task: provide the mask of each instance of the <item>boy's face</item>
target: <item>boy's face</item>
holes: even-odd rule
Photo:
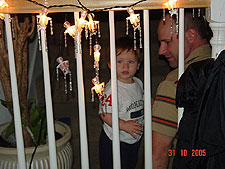
[[[127,83],[133,83],[133,77],[138,69],[139,69],[139,64],[135,54],[133,50],[128,50],[130,51],[125,51],[118,55],[116,59],[116,63],[117,63],[116,67],[117,71],[117,79],[122,82]],[[110,62],[108,65],[110,69]]]

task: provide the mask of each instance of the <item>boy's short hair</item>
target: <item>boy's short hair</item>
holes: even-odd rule
[[[116,40],[116,56],[117,56],[126,51],[129,52],[127,51],[133,50],[137,59],[138,63],[140,64],[142,61],[142,56],[140,52],[140,48],[139,50],[138,45],[135,51],[134,48],[134,42],[133,38],[126,37],[122,37]],[[110,48],[108,48],[107,64],[108,63],[110,63]]]

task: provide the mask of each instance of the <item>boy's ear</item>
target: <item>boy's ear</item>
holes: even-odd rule
[[[108,68],[111,69],[111,63],[109,62],[107,62]]]

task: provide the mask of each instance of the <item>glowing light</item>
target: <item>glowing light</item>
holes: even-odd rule
[[[102,97],[103,95],[105,84],[104,82],[100,83],[99,82],[99,81],[96,77],[92,79],[92,83],[94,84],[94,87],[91,88],[92,97],[92,101],[93,101],[94,95],[94,90],[96,93],[96,95],[97,93],[99,97]]]
[[[99,23],[99,21],[95,21],[93,20],[94,16],[94,14],[92,13],[88,15],[88,18],[89,20],[86,25],[87,25],[88,30],[92,32],[96,31],[98,27]]]
[[[169,9],[167,10],[174,10],[172,9],[177,8],[177,3],[176,5],[177,1],[178,0],[170,0],[163,5],[167,6],[165,7]]]
[[[47,17],[47,15],[48,13],[46,8],[45,7],[39,15],[37,15],[37,23],[43,26],[46,26],[48,23],[49,20],[51,23],[52,19],[53,18]]]
[[[37,28],[39,43],[39,50],[42,50],[41,47],[40,35],[40,31],[42,30],[46,31],[46,28],[48,24],[48,21],[50,21],[50,29],[51,35],[53,35],[53,31],[52,18],[48,17],[47,16],[48,12],[46,8],[43,8],[40,14],[36,16],[37,20]],[[47,48],[47,40],[46,42],[46,50]]]
[[[128,13],[131,15],[125,19],[130,20],[130,23],[133,25],[137,26],[140,22],[140,14],[135,14],[133,8],[128,8]]]
[[[79,29],[80,29],[84,28],[87,23],[86,19],[85,21],[87,15],[87,11],[83,11],[81,14],[81,17],[77,20],[77,24],[76,24],[78,28]]]
[[[97,43],[94,47],[94,59],[97,63],[98,62],[100,61],[100,52],[101,46],[98,44]]]
[[[5,16],[5,14],[1,13],[0,14],[0,19],[4,20]]]
[[[130,19],[130,22],[132,25],[134,33],[134,50],[136,50],[136,30],[140,31],[139,32],[139,38],[140,44],[140,48],[142,48],[142,36],[141,29],[140,18],[140,14],[135,14],[133,9],[131,6],[129,9],[128,7],[128,12],[130,15],[130,16],[126,18],[126,35],[128,35],[129,25],[128,27],[128,22]]]
[[[4,1],[6,0],[0,0],[0,9],[5,8],[3,7],[8,7],[8,4]]]
[[[77,34],[76,27],[75,25],[71,26],[69,22],[67,20],[64,24],[64,26],[66,29],[67,30],[63,33],[66,35],[67,33],[74,38],[75,38],[76,32]]]

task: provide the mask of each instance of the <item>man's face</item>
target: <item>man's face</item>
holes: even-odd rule
[[[158,38],[160,42],[159,55],[164,55],[167,60],[169,63],[170,67],[175,68],[178,66],[179,45],[179,41],[175,32],[175,24],[173,21],[173,31],[172,40],[171,37],[170,31],[171,31],[170,27],[171,23],[169,15],[167,15],[166,20],[164,23],[161,19],[159,26],[158,27]]]

